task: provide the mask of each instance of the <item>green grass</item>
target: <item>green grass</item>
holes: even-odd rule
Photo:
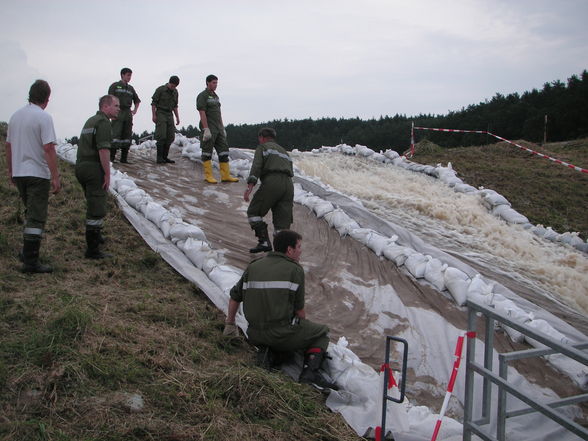
[[[522,150],[512,145],[503,142],[489,145],[448,149],[432,145],[427,140],[416,145],[415,162],[433,165],[451,163],[461,179],[472,186],[490,188],[505,196],[511,203],[513,208],[528,218],[531,223],[549,226],[561,233],[568,231],[578,232],[585,241],[588,237],[588,216],[586,212],[588,197],[588,174],[579,172]],[[521,145],[583,168],[588,169],[588,138],[566,142],[554,143],[538,146],[522,141],[516,142]]]
[[[266,372],[254,366],[255,352],[245,341],[222,336],[224,317],[198,289],[178,274],[144,243],[110,198],[105,223],[106,251],[115,254],[115,259],[96,261],[83,259],[85,202],[71,165],[60,163],[64,189],[50,198],[49,217],[41,249],[41,260],[53,264],[55,273],[44,275],[21,274],[17,255],[22,245],[22,209],[16,189],[7,183],[4,143],[0,143],[0,222],[3,227],[0,233],[0,435],[1,441],[112,441],[155,440],[173,441],[238,439],[243,440],[360,440],[339,415],[331,413],[324,404],[324,396],[308,386],[296,383],[282,374]],[[146,405],[141,412],[131,413],[124,403],[126,394],[140,393]]]

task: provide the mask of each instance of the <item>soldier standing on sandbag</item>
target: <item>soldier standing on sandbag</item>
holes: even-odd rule
[[[106,214],[107,193],[110,185],[110,166],[109,155],[112,139],[111,125],[110,120],[116,118],[120,109],[119,99],[111,95],[105,95],[99,99],[99,109],[96,114],[87,120],[81,132],[78,144],[77,157],[75,168],[76,177],[80,183],[84,192],[87,204],[86,219],[86,230],[85,234],[87,246],[85,258],[100,259],[113,256],[100,251],[99,247],[102,240],[101,231],[103,227],[103,219]]]
[[[206,78],[206,89],[197,96],[196,104],[200,117],[201,143],[203,168],[206,182],[213,184],[219,182],[213,177],[212,166],[212,157],[213,149],[216,149],[219,162],[221,182],[238,182],[238,179],[230,175],[229,158],[229,148],[226,138],[226,133],[220,109],[221,106],[219,98],[215,91],[218,85],[218,77],[209,74]]]
[[[51,266],[39,263],[39,251],[47,216],[49,192],[58,193],[61,187],[55,148],[56,136],[51,116],[44,110],[48,104],[51,91],[49,84],[43,80],[37,80],[30,86],[28,104],[13,114],[9,121],[6,148],[6,155],[9,181],[16,186],[25,207],[25,223],[23,232],[22,271],[26,273],[48,273],[53,271]]]
[[[132,76],[132,70],[126,67],[120,70],[121,80],[112,84],[108,90],[108,94],[115,96],[119,99],[120,107],[120,111],[117,117],[112,123],[112,134],[113,138],[110,153],[110,160],[114,163],[117,149],[121,150],[120,163],[128,163],[128,154],[131,143],[133,121],[133,117],[139,108],[140,100],[134,88],[129,83]],[[130,109],[134,103],[134,110]]]
[[[305,351],[303,368],[299,378],[300,383],[309,383],[321,388],[337,389],[336,385],[323,376],[319,370],[325,357],[329,342],[329,328],[325,325],[315,323],[306,319],[305,305],[305,271],[299,263],[302,237],[296,232],[289,230],[282,230],[274,238],[275,251],[250,263],[237,283],[231,290],[226,321],[223,334],[238,337],[239,333],[235,323],[235,318],[241,302],[243,303],[243,311],[249,325],[247,333],[252,344],[265,347],[272,351],[281,353],[301,350]]]
[[[268,232],[267,224],[262,220],[271,208],[274,228],[274,235],[280,231],[290,228],[293,221],[293,203],[294,191],[292,179],[293,175],[293,168],[292,161],[286,150],[275,142],[277,132],[271,128],[262,128],[258,133],[258,140],[259,144],[256,149],[253,161],[247,181],[248,187],[244,194],[244,200],[248,202],[251,193],[258,180],[262,180],[260,187],[255,193],[247,210],[248,221],[258,240],[257,246],[250,249],[250,254],[272,250]]]
[[[167,84],[158,87],[155,91],[152,97],[152,121],[156,124],[155,133],[155,137],[157,149],[157,156],[156,163],[160,164],[169,163],[174,163],[176,162],[168,158],[169,150],[175,138],[175,129],[172,111],[176,119],[176,125],[180,124],[178,109],[178,94],[177,87],[179,84],[179,76],[172,75]]]

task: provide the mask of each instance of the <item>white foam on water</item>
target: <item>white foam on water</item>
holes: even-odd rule
[[[588,314],[588,257],[571,248],[543,240],[518,225],[510,225],[489,213],[481,203],[479,196],[458,193],[432,177],[357,157],[338,154],[314,154],[295,153],[295,165],[306,175],[318,177],[323,183],[360,200],[366,208],[383,218],[408,229],[428,242],[444,250],[464,255],[489,268],[498,268],[513,278],[546,295],[557,298],[575,308],[579,307]]]

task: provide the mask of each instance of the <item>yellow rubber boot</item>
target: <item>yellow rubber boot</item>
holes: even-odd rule
[[[230,170],[229,163],[227,162],[219,162],[221,181],[224,182],[237,182],[240,180],[230,175]]]
[[[219,182],[214,178],[212,168],[212,162],[213,161],[209,160],[203,162],[204,178],[207,183],[216,184]]]

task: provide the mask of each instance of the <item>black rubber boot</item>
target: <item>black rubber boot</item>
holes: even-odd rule
[[[299,382],[302,383],[311,384],[319,389],[330,388],[328,389],[338,390],[338,386],[324,377],[320,371],[321,366],[326,354],[321,348],[311,348],[306,352],[304,360],[303,369],[300,375]]]
[[[21,271],[25,273],[51,273],[54,269],[50,266],[39,263],[39,254],[41,239],[37,239],[29,240],[31,239],[24,239],[23,244],[23,250],[22,254],[23,258],[23,265]]]
[[[121,151],[120,163],[130,164],[129,160],[128,162],[128,157],[129,149],[127,148],[122,148]]]
[[[100,251],[99,247],[101,238],[101,231],[98,229],[86,229],[86,237],[87,249],[85,255],[86,258],[93,259],[100,259],[109,258],[113,256],[108,253],[104,253]]]
[[[264,224],[255,228],[255,234],[258,239],[258,243],[255,247],[250,249],[249,252],[251,253],[268,252],[273,250],[269,237],[267,226],[264,222]]]
[[[157,156],[156,163],[161,164],[165,163],[164,157],[163,154],[163,147],[157,145]]]
[[[168,158],[170,147],[171,146],[167,146],[163,151],[163,161],[166,163],[175,163],[175,161],[171,160]]]
[[[280,366],[285,363],[291,362],[294,357],[294,352],[283,352],[277,351],[267,346],[260,345],[256,347],[257,351],[256,358],[256,364],[257,366],[269,371],[275,371],[279,370]]]
[[[111,162],[115,162],[116,154],[116,149],[112,148],[110,150],[110,160]]]

